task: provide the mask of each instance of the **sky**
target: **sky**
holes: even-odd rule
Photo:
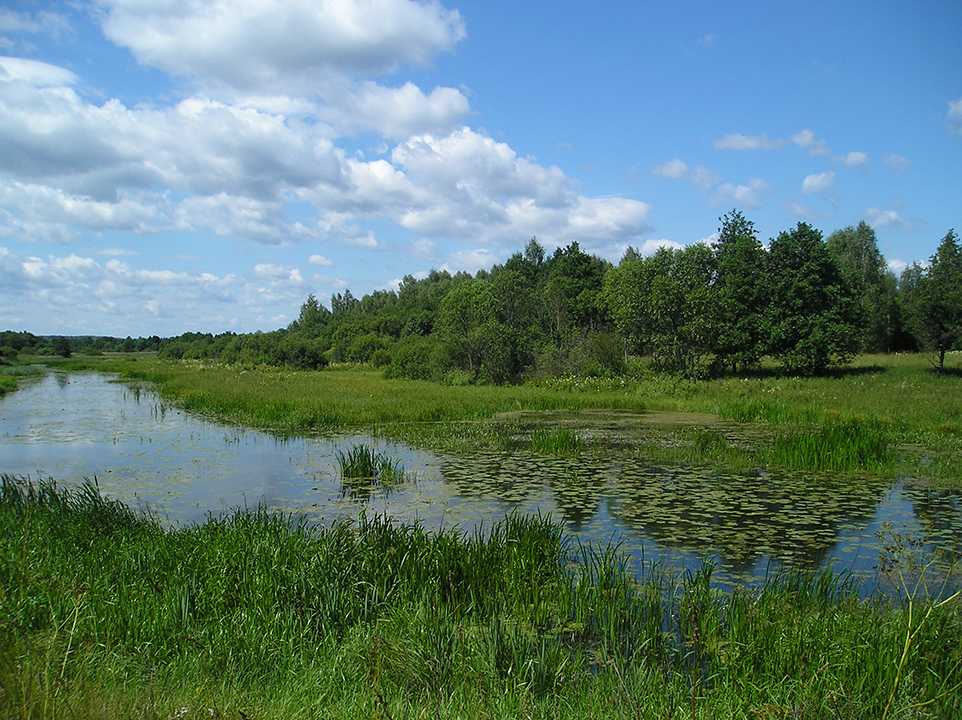
[[[825,234],[866,220],[893,270],[928,260],[950,228],[962,229],[962,6],[957,0],[674,2],[324,0],[5,0],[0,7],[0,328],[41,334],[137,336],[270,330],[289,325],[310,293],[328,305],[331,294],[349,290],[357,297],[439,269],[472,272],[501,263],[535,237],[549,251],[573,243],[616,264],[629,245],[645,253],[712,240],[725,213],[737,208],[755,223],[763,243],[805,221]]]

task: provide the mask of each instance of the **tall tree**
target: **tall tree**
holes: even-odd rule
[[[805,223],[800,223],[793,230],[782,233],[770,243],[767,259],[766,285],[771,296],[767,314],[767,324],[769,331],[769,352],[789,371],[803,375],[817,374],[833,366],[844,364],[861,349],[862,327],[862,311],[856,293],[833,255],[829,252],[820,232]]]
[[[891,350],[894,337],[899,331],[900,319],[896,296],[896,281],[879,249],[874,229],[862,220],[857,227],[850,226],[832,233],[827,240],[827,246],[856,287],[865,316],[864,349],[873,352],[887,352]]]
[[[918,280],[911,303],[913,320],[922,346],[935,352],[938,358],[937,367],[940,374],[944,371],[945,353],[962,344],[962,248],[957,234],[951,228],[941,242],[935,254],[931,257],[929,267],[923,271]]]
[[[764,320],[768,292],[765,286],[764,269],[765,253],[753,223],[736,210],[721,217],[722,224],[718,239],[714,245],[715,265],[714,293],[717,330],[713,347],[718,365],[728,366],[733,370],[757,366],[764,352],[767,339]]]

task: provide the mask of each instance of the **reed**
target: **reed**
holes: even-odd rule
[[[260,510],[241,510],[192,526],[169,529],[105,497],[92,482],[75,490],[3,476],[0,492],[0,718],[145,718],[254,717],[258,718],[577,717],[652,718],[821,717],[958,717],[962,711],[962,609],[958,596],[921,594],[860,598],[857,585],[829,573],[778,575],[756,590],[724,593],[713,584],[710,563],[678,578],[655,566],[637,574],[616,547],[573,546],[549,517],[511,515],[472,535],[451,530],[435,533],[377,516],[320,528]]]
[[[555,455],[571,455],[579,453],[583,449],[584,443],[580,437],[567,428],[537,428],[531,432],[531,450],[535,453]]]

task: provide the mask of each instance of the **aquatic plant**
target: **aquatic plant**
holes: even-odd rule
[[[400,462],[392,459],[386,455],[362,443],[353,446],[346,451],[338,450],[336,456],[341,478],[342,487],[341,492],[342,496],[349,496],[355,499],[368,499],[375,488],[385,488],[389,490],[394,486],[402,484],[406,479],[406,473]]]
[[[545,454],[560,455],[578,454],[583,448],[584,444],[580,437],[567,428],[562,427],[553,429],[547,428],[537,428],[531,432],[531,448],[532,452]]]

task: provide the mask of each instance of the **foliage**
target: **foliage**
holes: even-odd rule
[[[855,291],[823,241],[820,233],[806,223],[800,223],[791,231],[781,233],[770,245],[767,257],[767,285],[771,298],[766,319],[770,334],[769,351],[789,372],[804,375],[818,374],[832,367],[847,363],[860,348],[862,313]]]
[[[924,347],[935,352],[937,356],[937,367],[940,374],[944,371],[945,354],[961,345],[962,341],[962,247],[954,230],[950,230],[941,242],[927,269],[919,271],[909,297],[910,312],[919,337]]]

